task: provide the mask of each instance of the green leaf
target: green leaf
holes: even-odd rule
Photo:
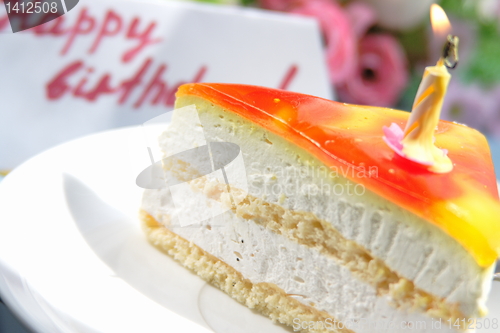
[[[447,14],[451,14],[456,17],[459,18],[475,20],[477,17],[476,7],[474,3],[468,2],[468,4],[462,0],[441,0],[440,4]]]
[[[240,2],[243,6],[252,7],[257,7],[257,0],[240,0]]]

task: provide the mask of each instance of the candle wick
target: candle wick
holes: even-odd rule
[[[444,64],[447,68],[452,69],[456,68],[458,64],[459,60],[458,51],[459,38],[456,36],[452,35],[448,35],[447,40],[444,46],[442,59],[444,60]]]

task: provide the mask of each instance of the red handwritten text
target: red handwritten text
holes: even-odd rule
[[[167,64],[160,64],[149,78],[147,74],[153,65],[153,59],[147,58],[131,78],[124,80],[116,86],[111,85],[111,73],[104,73],[93,87],[87,87],[88,76],[94,71],[91,67],[86,67],[83,61],[79,60],[71,63],[61,70],[46,86],[46,95],[49,100],[57,100],[67,95],[71,95],[77,98],[81,98],[92,102],[104,95],[116,94],[118,98],[118,104],[125,104],[130,100],[133,93],[137,91],[139,93],[139,97],[132,101],[133,108],[138,108],[148,102],[152,105],[162,104],[169,107],[173,106],[175,99],[175,93],[180,85],[189,82],[200,82],[208,69],[204,65],[199,69],[191,80],[179,82],[175,84],[170,84],[163,79],[163,75],[167,68]],[[71,85],[68,81],[75,78],[79,79],[77,84]]]
[[[201,82],[207,71],[207,66],[201,66],[190,80],[173,83],[167,81],[165,77],[168,70],[168,65],[164,63],[155,64],[152,58],[144,58],[131,77],[123,79],[117,83],[116,76],[108,72],[94,73],[96,69],[88,65],[82,60],[73,61],[62,68],[45,84],[46,97],[50,100],[58,100],[67,96],[92,102],[99,100],[102,96],[114,96],[119,105],[129,104],[136,108],[146,105],[163,105],[167,107],[173,106],[175,99],[175,93],[179,86],[187,82]],[[111,9],[100,11],[98,15],[91,12],[88,7],[83,7],[69,19],[65,16],[61,16],[51,21],[26,30],[38,36],[50,36],[64,39],[59,53],[61,57],[66,56],[76,44],[88,43],[86,52],[91,55],[97,53],[102,46],[107,41],[113,38],[121,38],[128,41],[126,47],[118,52],[121,62],[128,63],[137,57],[145,48],[163,40],[155,36],[157,24],[154,20],[144,22],[144,18],[136,17],[125,17],[116,11]],[[293,64],[287,70],[277,86],[281,89],[287,89],[295,77],[299,67]],[[0,32],[9,25],[8,16],[0,17]],[[26,21],[30,17],[20,15],[17,19],[21,20],[21,24],[33,24]],[[95,82],[90,85],[89,81]]]
[[[161,38],[154,37],[155,29],[158,24],[154,21],[144,24],[139,17],[133,17],[127,20],[118,13],[112,9],[105,11],[98,17],[90,12],[88,8],[84,7],[79,11],[75,21],[70,23],[66,16],[61,16],[51,21],[27,30],[32,32],[37,35],[51,35],[59,37],[64,36],[66,39],[62,48],[60,54],[64,56],[70,51],[72,46],[77,42],[79,38],[88,35],[93,36],[92,41],[87,50],[88,54],[95,54],[104,41],[108,38],[112,38],[121,37],[127,40],[134,41],[135,45],[124,52],[121,58],[122,62],[128,62],[132,60],[143,50],[150,45],[161,42]],[[25,27],[30,23],[27,21],[33,18],[29,15],[23,15],[19,14],[17,19],[21,20],[21,27]],[[8,16],[0,17],[0,31],[4,29],[8,26]]]

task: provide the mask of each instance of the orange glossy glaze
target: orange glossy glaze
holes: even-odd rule
[[[464,246],[473,256],[480,266],[490,266],[500,254],[500,206],[494,170],[487,142],[483,135],[467,126],[441,121],[436,132],[436,147],[447,149],[454,164],[453,172],[445,174],[435,174],[418,165],[399,157],[382,140],[383,132],[381,128],[395,122],[403,129],[410,113],[385,108],[349,105],[307,95],[261,87],[231,84],[188,84],[180,87],[177,96],[192,95],[203,98],[243,117],[281,136],[308,151],[332,169],[372,191],[440,227]]]

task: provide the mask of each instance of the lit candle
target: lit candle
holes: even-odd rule
[[[451,76],[446,67],[454,68],[458,60],[457,52],[458,44],[458,38],[454,36],[448,36],[443,55],[434,66],[426,67],[424,74],[414,101],[412,112],[403,133],[395,123],[389,128],[384,128],[386,142],[400,155],[417,163],[428,166],[427,170],[437,173],[447,173],[453,169],[453,164],[447,155],[447,151],[434,146],[434,132],[439,122],[442,105]],[[444,37],[451,28],[448,18],[441,7],[434,4],[431,8],[431,20],[434,32],[437,36]]]

